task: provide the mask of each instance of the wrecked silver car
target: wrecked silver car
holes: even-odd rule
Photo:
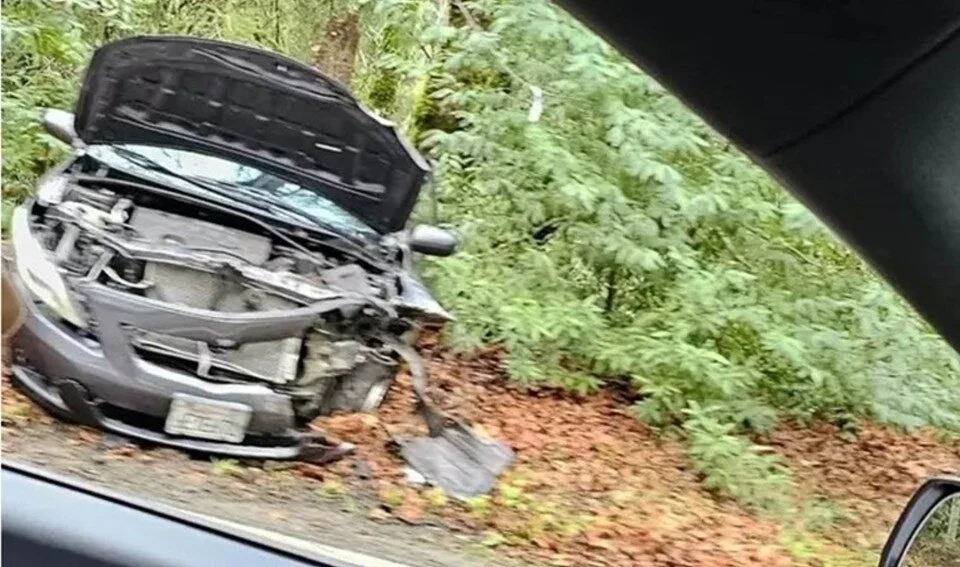
[[[469,436],[458,426],[445,436],[445,421],[424,399],[423,366],[410,346],[421,327],[442,324],[450,318],[411,271],[412,252],[445,256],[455,252],[456,239],[437,227],[404,228],[430,167],[390,124],[365,111],[347,90],[312,69],[275,54],[241,46],[191,38],[154,37],[126,39],[100,48],[91,60],[74,114],[49,110],[44,122],[49,133],[73,145],[72,156],[40,179],[34,198],[14,210],[3,276],[25,305],[22,322],[11,338],[13,380],[35,400],[57,415],[139,439],[194,450],[248,458],[328,460],[342,455],[345,447],[332,445],[304,428],[313,418],[335,411],[373,411],[379,406],[405,358],[414,372],[414,385],[433,438],[453,447]],[[438,449],[413,445],[410,458],[436,477],[448,468],[416,452]],[[494,470],[509,462],[508,449],[482,442],[469,451],[494,451]]]

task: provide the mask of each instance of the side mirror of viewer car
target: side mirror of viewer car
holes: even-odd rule
[[[74,125],[75,115],[73,113],[57,109],[47,109],[43,116],[43,124],[46,131],[58,139],[68,144],[72,145],[77,137],[76,131]]]
[[[927,481],[914,493],[889,536],[881,556],[880,567],[949,567],[955,565],[960,557],[960,477],[937,477]]]
[[[450,232],[441,228],[429,225],[418,225],[411,231],[409,243],[412,250],[426,255],[439,256],[450,256],[456,251],[458,244],[457,238]]]

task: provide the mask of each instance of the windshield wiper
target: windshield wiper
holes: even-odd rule
[[[289,217],[296,216],[313,224],[316,226],[306,226],[301,223],[296,223],[301,227],[317,230],[326,236],[335,239],[369,259],[379,261],[368,248],[339,232],[324,220],[285,203],[279,202],[262,192],[254,190],[255,196],[264,200],[255,200],[239,198],[237,194],[239,192],[246,196],[251,196],[251,188],[243,185],[184,174],[171,169],[140,153],[116,146],[111,146],[110,150],[139,167],[181,180],[201,189],[227,199],[237,201],[260,210],[265,205],[270,209],[284,213]]]

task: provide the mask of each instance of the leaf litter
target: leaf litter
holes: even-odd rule
[[[844,440],[841,429],[822,423],[806,426],[785,423],[764,440],[793,470],[799,501],[820,502],[826,525],[800,532],[783,520],[751,514],[733,502],[720,500],[705,490],[686,459],[682,442],[659,435],[630,416],[616,392],[581,397],[550,390],[531,392],[508,382],[502,371],[502,354],[494,347],[465,358],[440,349],[434,337],[427,337],[423,346],[431,378],[431,397],[450,415],[466,420],[483,434],[505,441],[517,451],[517,461],[491,495],[460,503],[435,488],[411,485],[390,436],[424,435],[423,422],[417,417],[408,375],[401,374],[378,414],[345,414],[318,418],[311,426],[336,439],[354,443],[358,448],[353,456],[325,467],[301,463],[264,463],[262,467],[216,465],[191,474],[198,484],[228,468],[233,481],[286,492],[299,485],[279,480],[289,472],[317,485],[317,491],[329,499],[372,492],[376,505],[365,512],[371,520],[433,525],[474,535],[496,554],[551,565],[618,565],[662,567],[768,565],[874,565],[886,533],[914,489],[929,475],[960,470],[960,444],[940,440],[932,430],[905,434],[862,421],[853,440]],[[26,429],[33,423],[49,423],[51,419],[10,386],[4,375],[3,401],[4,427]],[[100,444],[100,434],[86,428],[71,428],[77,443]],[[134,445],[124,444],[108,449],[108,460],[135,458]],[[138,452],[149,459],[174,459],[163,449]]]

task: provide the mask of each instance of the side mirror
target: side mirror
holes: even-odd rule
[[[417,225],[411,232],[409,241],[411,249],[415,252],[435,256],[450,256],[456,251],[458,244],[458,240],[453,234],[448,231],[438,227],[427,225]]]
[[[48,109],[43,116],[43,124],[46,131],[58,139],[68,144],[72,145],[77,136],[74,126],[75,117],[74,113],[56,109]]]
[[[893,529],[883,550],[879,567],[948,567],[955,565],[960,553],[960,478],[950,477],[938,477],[928,481],[915,492]]]

